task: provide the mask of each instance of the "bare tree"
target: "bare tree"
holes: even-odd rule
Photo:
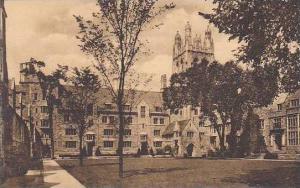
[[[94,58],[96,62],[96,67],[103,78],[103,83],[109,90],[114,99],[114,101],[117,106],[119,122],[119,141],[118,145],[119,163],[119,176],[123,178],[123,154],[124,116],[125,92],[128,75],[134,70],[134,65],[137,61],[138,54],[141,52],[141,48],[144,47],[144,43],[140,39],[141,34],[150,24],[156,16],[169,9],[174,7],[174,4],[166,5],[161,7],[157,7],[158,0],[98,0],[99,12],[93,13],[93,20],[86,20],[80,16],[75,16],[77,22],[78,22],[80,30],[78,37],[82,43],[80,46],[82,51]],[[117,86],[114,88],[115,82]]]
[[[26,74],[24,75],[33,75],[37,77],[40,86],[42,91],[43,97],[46,100],[47,104],[48,120],[50,131],[49,135],[51,140],[51,157],[53,160],[54,156],[54,144],[53,123],[53,116],[54,106],[59,104],[59,100],[54,92],[58,89],[62,90],[63,88],[61,81],[66,81],[66,79],[65,75],[69,67],[65,66],[58,65],[58,68],[53,72],[49,74],[46,74],[43,70],[44,66],[45,68],[45,64],[43,61],[39,61],[33,58],[31,58],[29,62],[27,62],[31,65],[27,68],[22,70],[21,72]]]
[[[84,67],[80,69],[76,68],[72,68],[72,76],[68,79],[71,84],[71,88],[67,90],[62,107],[65,113],[69,113],[67,114],[70,115],[72,123],[72,128],[76,129],[76,133],[79,139],[79,149],[80,153],[79,158],[81,167],[83,164],[83,156],[84,158],[83,145],[84,137],[89,128],[94,125],[92,119],[93,113],[93,105],[96,101],[98,95],[96,95],[100,88],[100,84],[99,79],[97,75],[93,73],[89,67]]]

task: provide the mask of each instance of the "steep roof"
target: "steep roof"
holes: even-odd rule
[[[182,132],[188,124],[190,121],[190,119],[187,120],[175,121],[169,124],[166,128],[163,133],[163,135],[166,135],[173,134],[173,131],[174,133],[176,127],[176,123],[177,123],[179,128],[179,132]]]

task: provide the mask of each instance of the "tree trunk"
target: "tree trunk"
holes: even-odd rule
[[[50,132],[51,148],[50,153],[51,151],[51,159],[54,159],[54,132],[53,128],[54,130],[53,123],[53,110],[49,110],[49,119]],[[49,107],[47,108],[49,109]]]
[[[123,110],[122,102],[121,101],[119,105],[118,103],[119,113],[119,140],[118,147],[119,163],[119,177],[122,178],[123,178],[123,142],[124,128],[123,115],[124,117]]]
[[[79,156],[80,166],[83,166],[83,150],[82,143],[83,137],[81,134],[79,137],[79,143],[80,141],[79,146]]]

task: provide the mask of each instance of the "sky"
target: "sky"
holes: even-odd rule
[[[79,42],[76,38],[78,31],[78,27],[73,15],[81,15],[84,17],[91,17],[92,12],[97,11],[96,0],[6,0],[5,4],[7,15],[7,58],[9,73],[9,77],[19,80],[19,64],[27,61],[32,57],[45,62],[49,72],[55,69],[57,64],[80,67],[83,66],[92,65],[92,60],[80,51],[78,46]],[[199,0],[171,0],[177,5],[174,9],[160,16],[157,21],[164,24],[159,29],[153,30],[146,30],[142,35],[142,40],[149,40],[148,47],[152,53],[148,56],[140,58],[140,61],[135,64],[138,72],[146,73],[153,76],[152,82],[148,85],[147,89],[159,91],[160,87],[160,76],[165,73],[169,79],[172,68],[172,52],[175,34],[178,30],[183,37],[184,27],[187,21],[191,22],[193,35],[197,34],[203,36],[208,24],[206,20],[198,15],[199,11],[206,12],[210,12],[213,7],[211,1]],[[211,25],[213,38],[215,43],[215,54],[216,60],[223,63],[233,58],[233,50],[237,48],[238,44],[236,41],[228,41],[228,36],[218,32],[218,29]],[[161,3],[170,2],[170,0],[161,0]]]

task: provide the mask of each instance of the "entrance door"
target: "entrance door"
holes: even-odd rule
[[[87,156],[92,156],[93,154],[93,143],[92,142],[88,142],[87,145]]]
[[[280,133],[276,133],[275,136],[275,142],[279,150],[283,149],[282,148],[282,135]]]
[[[141,154],[144,155],[148,155],[148,143],[146,142],[141,142]]]
[[[190,157],[191,157],[193,153],[193,149],[194,145],[193,144],[189,144],[186,149],[187,149],[187,156]]]

